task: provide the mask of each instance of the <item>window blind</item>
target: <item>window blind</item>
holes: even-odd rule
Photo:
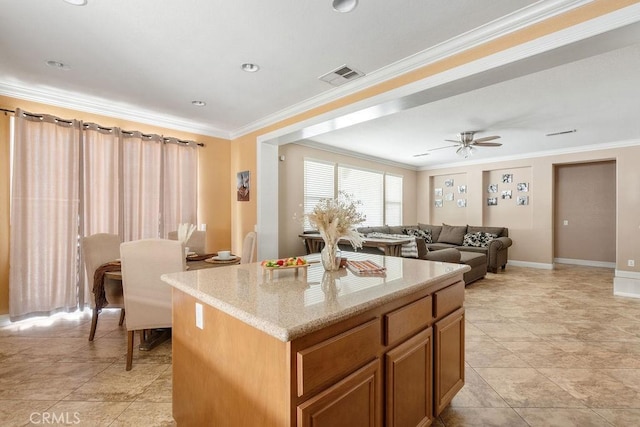
[[[360,210],[366,216],[366,220],[359,226],[375,226],[383,224],[383,207],[384,203],[383,196],[383,173],[348,167],[339,165],[338,168],[338,187],[339,191],[352,195],[354,199],[361,201]]]
[[[304,196],[303,207],[305,215],[311,212],[318,202],[324,198],[334,198],[335,188],[334,180],[335,170],[335,163],[330,163],[304,159]],[[304,230],[311,230],[312,228],[305,216],[304,225]]]
[[[390,226],[397,225],[402,225],[402,208],[403,178],[400,176],[385,174],[385,224]]]

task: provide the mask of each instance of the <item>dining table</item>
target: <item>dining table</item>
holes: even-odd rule
[[[118,259],[103,264],[97,268],[94,274],[93,291],[95,299],[95,307],[99,310],[108,306],[108,301],[105,294],[104,283],[106,279],[122,281],[121,261]],[[216,252],[206,254],[190,254],[186,256],[186,270],[191,271],[240,264],[241,258],[232,254],[228,259],[221,259]],[[153,330],[149,334],[145,333],[139,347],[140,350],[146,351],[150,350],[169,338],[171,335],[170,330]]]

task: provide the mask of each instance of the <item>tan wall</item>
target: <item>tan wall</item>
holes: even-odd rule
[[[403,176],[403,224],[416,224],[416,171],[392,166],[345,155],[341,155],[296,144],[289,144],[279,147],[279,154],[284,156],[286,160],[279,162],[279,187],[280,191],[278,204],[279,212],[279,257],[301,255],[305,253],[301,239],[297,236],[304,231],[301,220],[303,213],[302,207],[304,192],[304,167],[303,162],[304,158],[329,161],[362,168]]]
[[[430,180],[430,190],[433,200],[430,219],[427,223],[432,224],[440,224],[445,222],[451,225],[456,224],[468,224],[468,220],[467,215],[470,210],[463,206],[459,206],[459,201],[464,201],[468,204],[468,197],[471,191],[480,191],[467,183],[467,173],[459,173],[457,174],[448,174],[432,176]],[[467,192],[461,192],[460,186],[464,186]]]
[[[230,249],[235,253],[240,253],[244,237],[248,232],[253,231],[257,223],[257,194],[258,190],[256,162],[256,140],[257,136],[254,134],[249,134],[237,139],[232,142],[231,151],[231,180],[230,184],[231,198],[231,215],[233,227],[231,236]],[[250,201],[237,201],[236,180],[236,173],[250,170]],[[257,239],[261,238],[258,234]]]
[[[471,225],[507,226],[514,242],[509,252],[509,259],[533,263],[552,264],[554,256],[553,206],[554,202],[554,169],[555,165],[616,160],[617,166],[617,180],[615,190],[617,196],[616,269],[639,272],[640,246],[636,243],[640,238],[640,222],[637,214],[640,210],[640,171],[634,159],[640,158],[640,146],[611,149],[511,161],[472,165],[462,168],[453,168],[418,172],[417,188],[428,188],[432,179],[437,176],[456,174],[466,171],[468,182],[485,182],[498,180],[502,173],[514,173],[514,181],[520,182],[519,177],[529,177],[529,206],[508,205],[504,212],[500,211],[502,199],[498,201],[498,206],[486,207],[486,188],[482,193],[482,198],[470,197],[468,201],[468,217],[475,218]],[[430,217],[433,203],[429,201],[427,211],[418,213],[418,222],[426,222]],[[627,267],[627,259],[636,259],[636,267]]]
[[[554,257],[577,260],[588,260],[614,263],[616,258],[616,164],[609,162],[586,163],[557,166],[555,172],[555,180]],[[564,220],[569,223],[564,226]]]
[[[105,116],[88,113],[37,103],[0,96],[0,108],[14,110],[19,107],[28,112],[50,114],[63,118],[79,119],[88,122],[94,122],[107,127],[118,127],[128,130],[137,130],[147,133],[155,133],[204,143],[205,147],[199,149],[198,164],[198,224],[207,224],[207,250],[211,252],[231,247],[231,176],[230,169],[231,141],[223,139],[193,134]],[[9,149],[8,117],[1,115],[0,120],[0,314],[8,313],[9,275],[9,181],[8,153]]]

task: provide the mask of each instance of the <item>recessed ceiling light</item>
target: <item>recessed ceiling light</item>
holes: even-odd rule
[[[70,66],[66,64],[59,61],[52,60],[48,60],[47,62],[46,60],[46,64],[51,67],[63,70],[69,70],[70,68]]]
[[[351,12],[351,11],[355,9],[358,3],[358,0],[333,0],[332,5],[333,9],[338,12],[343,13]]]
[[[245,63],[241,65],[242,70],[246,72],[253,73],[257,72],[260,68],[257,64],[249,63]]]
[[[194,100],[193,102],[192,100],[192,105],[199,107],[201,107],[206,106],[206,102],[199,100]]]
[[[83,6],[87,4],[87,0],[62,0],[69,4],[77,6]]]

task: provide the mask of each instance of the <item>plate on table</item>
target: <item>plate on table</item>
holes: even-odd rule
[[[211,259],[218,261],[232,261],[237,259],[238,257],[234,255],[231,256],[227,258],[222,258],[219,256],[213,256]]]
[[[187,257],[194,257],[198,255],[196,252],[188,252],[187,255]]]
[[[221,258],[218,256],[213,256],[213,257],[205,259],[204,261],[210,263],[216,264],[235,263],[239,260],[239,256],[232,256],[228,258]]]

